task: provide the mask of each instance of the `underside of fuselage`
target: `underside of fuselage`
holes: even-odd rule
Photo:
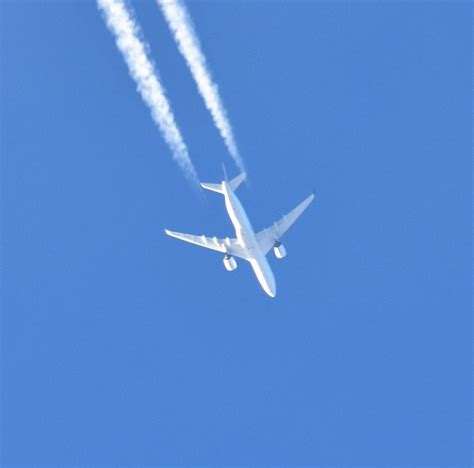
[[[254,259],[250,261],[250,262],[258,280],[263,289],[269,296],[274,297],[276,296],[276,285],[273,273],[268,262],[264,256],[260,261]]]
[[[261,251],[253,228],[243,207],[235,193],[231,189],[226,181],[222,182],[226,208],[236,232],[236,236],[247,255],[247,259],[250,263],[260,284],[265,292],[272,297],[276,297],[276,287],[274,275],[268,262],[265,256]]]

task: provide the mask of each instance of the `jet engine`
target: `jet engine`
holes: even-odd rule
[[[285,257],[287,253],[285,248],[281,242],[277,241],[279,242],[276,242],[273,248],[276,258],[281,259]]]
[[[232,255],[226,254],[223,260],[224,265],[227,271],[233,271],[237,268],[237,264],[236,260],[231,256]]]

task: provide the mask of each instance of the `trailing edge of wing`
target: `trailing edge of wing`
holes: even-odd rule
[[[226,253],[233,256],[246,259],[244,251],[236,239],[227,238],[225,239],[221,239],[214,237],[199,236],[181,233],[168,230],[165,230],[165,233],[170,236],[189,243],[193,244],[223,253]]]
[[[314,194],[310,194],[306,199],[290,212],[286,215],[285,215],[271,226],[259,232],[256,236],[261,250],[265,256],[271,248],[272,248],[276,241],[280,239],[284,234],[299,217],[314,199]]]

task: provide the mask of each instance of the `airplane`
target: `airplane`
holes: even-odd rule
[[[276,285],[273,273],[266,257],[269,251],[273,248],[276,258],[281,259],[286,256],[286,250],[280,240],[284,234],[314,199],[314,193],[309,196],[294,209],[271,226],[257,233],[256,234],[242,205],[234,192],[246,177],[245,171],[228,182],[227,177],[220,184],[208,183],[200,183],[203,188],[223,195],[225,200],[225,206],[236,232],[236,238],[219,239],[215,237],[197,236],[172,231],[165,229],[165,233],[170,236],[196,245],[220,252],[224,254],[223,264],[228,272],[237,269],[237,263],[234,257],[246,260],[250,263],[263,290],[271,297],[276,297]]]

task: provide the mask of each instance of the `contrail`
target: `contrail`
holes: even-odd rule
[[[157,0],[181,53],[185,59],[207,108],[210,112],[215,124],[219,131],[232,157],[240,170],[245,171],[244,164],[238,150],[230,123],[228,119],[226,111],[219,95],[217,86],[213,81],[210,71],[207,66],[205,57],[201,50],[199,40],[192,26],[192,22],[184,4],[181,0]]]
[[[141,39],[142,35],[139,27],[132,15],[131,11],[127,8],[122,0],[97,0],[98,6],[103,13],[108,27],[115,37],[116,43],[128,66],[130,74],[137,84],[137,89],[150,110],[153,119],[161,131],[165,140],[172,152],[173,157],[184,172],[189,181],[197,185],[198,177],[188,153],[187,147],[175,122],[174,116],[154,66],[147,54],[147,44]]]

